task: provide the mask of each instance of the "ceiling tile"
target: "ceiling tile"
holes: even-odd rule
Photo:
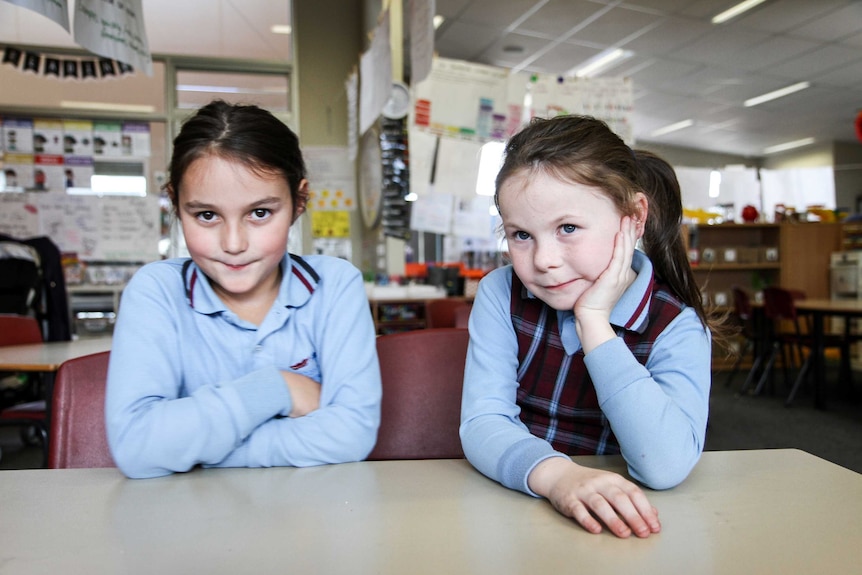
[[[631,37],[638,37],[661,23],[662,17],[642,12],[619,8],[615,8],[602,15],[572,36],[572,40],[583,41],[610,46],[615,45]]]

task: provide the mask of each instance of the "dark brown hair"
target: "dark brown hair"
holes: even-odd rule
[[[173,150],[166,187],[174,209],[178,208],[182,179],[191,164],[199,158],[211,155],[238,162],[257,174],[278,174],[284,177],[289,185],[295,218],[304,207],[305,198],[299,197],[299,184],[306,176],[306,169],[296,134],[280,120],[264,109],[253,105],[229,104],[219,99],[204,106],[185,122],[173,143]]]
[[[652,262],[656,275],[664,281],[681,301],[694,309],[704,326],[723,334],[724,319],[705,310],[700,290],[690,267],[681,226],[682,210],[680,187],[673,168],[664,160],[650,152],[632,149],[602,121],[588,116],[565,115],[547,119],[535,118],[522,130],[511,138],[505,147],[505,159],[496,179],[495,201],[499,209],[498,194],[503,183],[523,170],[545,172],[561,180],[601,189],[623,215],[637,216],[635,199],[638,192],[644,193],[648,200],[648,213],[642,240],[644,251]]]

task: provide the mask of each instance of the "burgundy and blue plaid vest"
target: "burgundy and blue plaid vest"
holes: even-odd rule
[[[533,435],[548,440],[556,450],[569,455],[620,453],[620,448],[607,420],[599,407],[595,388],[584,364],[584,353],[581,348],[573,355],[568,355],[562,346],[556,311],[537,298],[527,298],[527,290],[514,272],[512,278],[511,315],[519,346],[519,357],[517,402],[521,410],[520,418]],[[625,343],[639,362],[645,364],[656,339],[683,308],[683,304],[672,294],[664,283],[653,280],[647,328],[641,333],[615,326],[618,335],[622,334]]]

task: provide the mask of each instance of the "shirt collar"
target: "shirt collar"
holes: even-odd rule
[[[317,288],[320,281],[320,277],[311,266],[299,257],[291,254],[286,254],[280,265],[284,271],[275,305],[290,308],[300,307],[306,303]],[[192,309],[203,314],[212,314],[227,311],[226,307],[214,291],[208,278],[192,260],[188,260],[182,269],[187,301]]]
[[[633,255],[632,268],[637,274],[635,280],[626,290],[611,313],[610,323],[642,334],[647,325],[648,314],[654,283],[654,275],[652,263],[642,251],[635,250]]]

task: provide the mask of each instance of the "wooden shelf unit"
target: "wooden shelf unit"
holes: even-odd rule
[[[701,261],[693,267],[697,281],[715,305],[715,293],[727,293],[727,306],[733,305],[729,298],[730,290],[735,284],[755,294],[767,285],[776,285],[805,292],[808,298],[830,298],[829,272],[831,252],[841,250],[841,225],[836,223],[784,223],[779,224],[727,224],[687,226],[687,235],[690,248],[697,248],[702,256],[705,248],[711,248],[718,254],[727,249],[736,249],[738,256],[741,252],[740,248],[755,248],[758,252],[758,261],[733,263],[718,261],[712,263]],[[777,261],[768,261],[764,256],[766,248],[777,248]]]
[[[745,263],[701,262],[692,266],[696,280],[709,299],[709,305],[722,309],[732,309],[732,286],[738,286],[748,291],[754,301],[758,292],[770,284],[804,292],[808,298],[830,298],[830,253],[842,249],[842,229],[839,223],[783,223],[779,224],[728,224],[687,226],[685,232],[691,248],[698,248],[701,255],[705,248],[712,248],[717,253],[728,248],[744,248],[759,248],[758,255],[764,254],[765,248],[777,247],[777,261],[764,261],[766,257],[758,257],[758,261]],[[713,368],[717,370],[729,368],[733,363],[722,350],[717,350],[713,360]]]
[[[370,301],[371,309],[377,335],[381,335],[424,328],[426,327],[426,312],[425,307],[426,299],[390,299],[380,300],[374,299]]]

